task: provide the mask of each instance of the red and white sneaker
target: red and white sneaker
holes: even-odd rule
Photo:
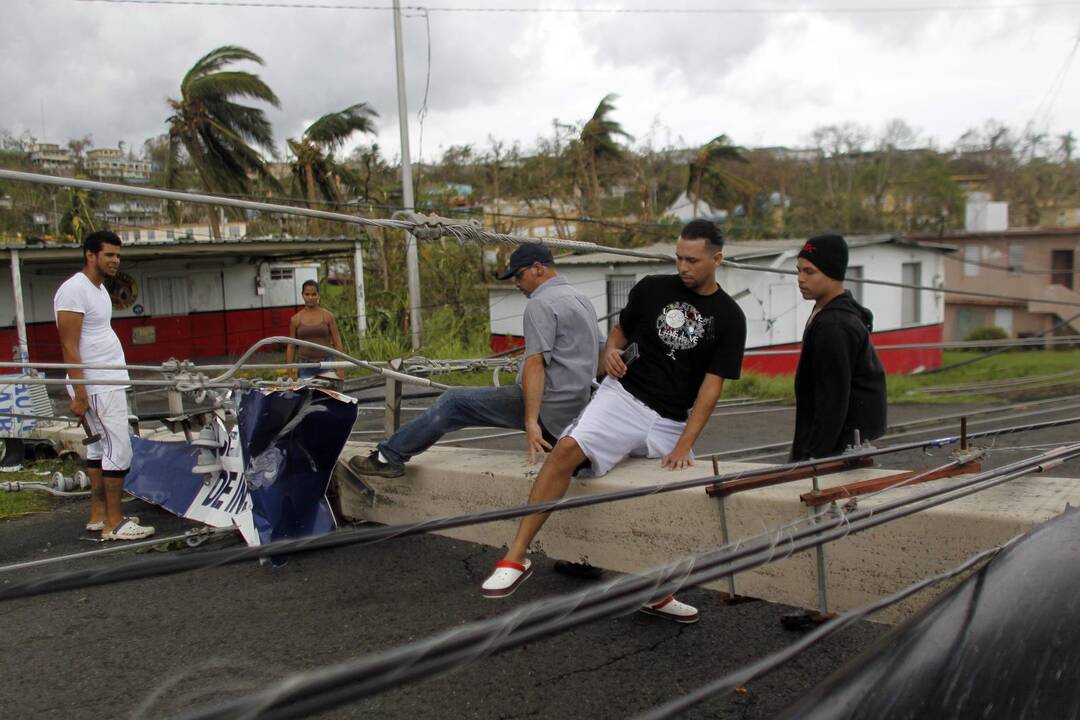
[[[695,607],[677,600],[673,595],[669,595],[658,603],[644,606],[639,610],[644,613],[668,619],[679,623],[690,624],[699,621],[699,613]]]
[[[527,579],[531,576],[531,561],[527,559],[522,564],[509,561],[500,561],[496,564],[494,572],[486,579],[481,588],[482,595],[488,598],[502,598],[510,595]]]

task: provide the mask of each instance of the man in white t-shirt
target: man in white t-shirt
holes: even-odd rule
[[[67,378],[85,382],[68,385],[71,412],[84,420],[99,440],[87,446],[87,466],[91,484],[91,513],[86,527],[87,531],[101,531],[104,540],[138,540],[154,535],[154,528],[140,525],[137,518],[124,518],[121,505],[124,477],[130,466],[132,455],[126,397],[128,374],[126,369],[119,367],[112,369],[69,369]],[[61,285],[54,297],[54,310],[65,363],[74,364],[121,366],[126,364],[121,342],[111,326],[112,299],[104,284],[104,279],[115,277],[119,268],[121,239],[111,231],[97,231],[87,236],[83,243],[84,268]]]

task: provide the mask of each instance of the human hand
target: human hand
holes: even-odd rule
[[[680,470],[688,468],[694,465],[690,449],[682,450],[677,446],[673,451],[662,458],[661,467],[673,470]]]
[[[85,416],[89,408],[87,397],[76,394],[74,398],[72,398],[69,404],[69,408],[73,415],[81,418]]]
[[[552,449],[552,445],[543,439],[542,432],[538,423],[534,421],[526,423],[526,435],[528,451],[528,461],[530,465],[534,465],[539,457]]]
[[[623,360],[621,350],[615,349],[605,351],[604,362],[604,369],[607,374],[616,378],[623,378],[628,368]]]

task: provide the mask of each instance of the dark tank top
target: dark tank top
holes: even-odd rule
[[[329,347],[333,347],[329,323],[324,315],[320,323],[309,325],[298,319],[296,334],[297,339],[320,344]],[[298,354],[300,358],[321,359],[325,357],[324,353],[313,348],[299,347]]]

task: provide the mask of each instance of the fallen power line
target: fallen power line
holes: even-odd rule
[[[195,555],[139,561],[116,567],[66,572],[10,584],[0,589],[0,601],[42,594],[208,568],[260,558],[361,544],[371,544],[395,538],[606,503],[712,485],[716,483],[803,468],[809,468],[839,460],[856,460],[918,449],[946,447],[960,442],[960,436],[948,436],[931,440],[916,441],[884,448],[866,449],[834,457],[809,460],[630,489],[471,514],[433,519],[404,525],[336,531],[326,535],[277,541],[263,545],[205,552]],[[967,440],[973,440],[1080,423],[1080,417],[1062,419],[966,434]]]
[[[410,682],[443,673],[480,658],[597,620],[632,612],[647,603],[683,589],[722,579],[975,493],[1032,473],[1041,472],[1080,455],[1080,444],[1075,444],[981,473],[946,488],[930,490],[879,505],[820,517],[819,523],[761,542],[723,548],[674,562],[639,574],[625,576],[596,587],[556,599],[531,603],[499,617],[462,626],[423,640],[276,681],[268,688],[231,701],[182,713],[176,720],[214,720],[241,716],[282,720],[312,715]]]

